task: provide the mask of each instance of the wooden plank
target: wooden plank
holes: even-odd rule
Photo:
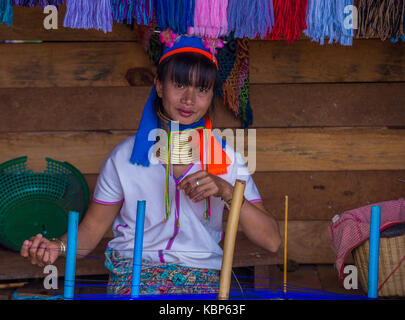
[[[405,130],[369,129],[353,129],[349,128],[331,129],[258,129],[256,144],[257,159],[256,164],[257,171],[328,171],[351,170],[400,170],[405,168]]]
[[[310,221],[302,220],[294,220],[288,222],[288,258],[300,264],[330,264],[335,262],[335,255],[331,247],[331,243],[328,231],[329,221],[317,220]],[[277,253],[270,253],[263,249],[251,243],[243,233],[239,232],[237,236],[237,240],[235,247],[234,265],[235,267],[246,266],[264,265],[283,264],[283,258],[284,244],[281,245]],[[284,238],[284,221],[279,221],[279,228],[282,239]],[[354,261],[349,254],[345,263],[351,263]]]
[[[258,172],[252,175],[264,202],[264,206],[269,213],[278,220],[284,220],[284,196],[289,195],[289,219],[294,220],[331,220],[335,214],[341,214],[346,211],[384,201],[397,200],[405,195],[405,171],[364,171],[324,172],[315,171],[311,172]],[[97,175],[84,175],[92,192],[97,182]]]
[[[144,107],[152,87],[140,86],[142,87],[88,87],[66,88],[6,88],[0,89],[0,114],[0,132],[33,132],[50,131],[133,130],[138,128]],[[233,113],[224,107],[222,102],[218,101],[212,121],[216,126],[231,127],[240,127],[240,120],[235,119]]]
[[[289,195],[289,218],[295,220],[311,220],[326,219],[330,221],[334,215],[357,208],[379,202],[399,199],[405,195],[405,171],[347,171],[327,172],[314,171],[310,172],[257,172],[252,176],[263,199],[266,210],[279,220],[284,220],[284,196]]]
[[[47,275],[43,273],[43,268],[33,265],[27,260],[21,257],[19,253],[7,249],[3,247],[0,247],[0,280],[20,279],[37,278],[43,278]],[[103,239],[92,253],[85,258],[77,259],[76,266],[76,276],[106,274],[108,270],[104,267],[104,258],[105,260],[104,252],[109,239]],[[65,260],[64,258],[56,260],[55,265],[58,269],[58,276],[60,277],[64,276],[65,268]]]
[[[258,129],[256,135],[256,167],[251,163],[251,172],[276,171],[323,171],[368,170],[405,170],[405,130],[369,129]],[[133,131],[108,131],[110,132],[28,133],[5,133],[0,136],[0,163],[20,156],[27,155],[33,169],[43,168],[45,156],[58,160],[68,161],[85,174],[98,173],[101,165],[113,147],[129,136],[136,133]],[[253,153],[255,146],[252,142]],[[247,149],[245,153],[249,156]]]
[[[49,43],[0,46],[0,87],[7,88],[15,87],[19,88],[34,87],[73,87],[96,86],[100,87],[107,86],[129,86],[126,75],[129,70],[134,69],[143,70],[147,76],[153,68],[152,64],[139,43],[131,42],[78,42],[72,43]]]
[[[113,148],[126,138],[135,132],[72,132],[70,133],[5,133],[0,136],[0,145],[3,149],[0,153],[0,162],[22,156],[28,156],[28,166],[35,171],[42,171],[46,164],[45,157],[49,157],[55,160],[62,161],[67,161],[76,167],[83,173],[98,173],[101,166],[105,159]]]
[[[254,84],[260,84],[271,83],[275,84],[298,83],[355,82],[386,82],[405,81],[405,47],[400,43],[394,44],[388,41],[368,40],[355,41],[352,46],[333,45],[329,46],[321,46],[316,43],[305,41],[299,41],[291,44],[283,41],[254,41],[250,43],[250,81]]]
[[[254,117],[252,128],[315,127],[353,127],[372,126],[383,127],[387,126],[396,127],[405,126],[405,83],[380,84],[332,84],[286,85],[252,85],[250,93]],[[139,87],[88,87],[66,88],[0,88],[0,132],[47,131],[114,130],[133,130],[138,128],[144,105],[150,93],[151,86]],[[222,101],[217,101],[216,110],[212,119],[215,127],[226,128],[241,128],[240,120],[235,119],[233,113],[224,106]]]
[[[100,30],[91,29],[87,30],[83,29],[74,29],[62,27],[66,11],[66,4],[59,6],[58,15],[58,29],[54,30],[48,30],[44,28],[43,21],[47,15],[43,13],[42,7],[37,6],[33,8],[13,6],[13,23],[11,27],[3,24],[0,25],[0,39],[9,40],[32,40],[55,41],[132,41],[136,40],[136,34],[130,27],[124,24],[114,23],[112,32],[105,33]]]
[[[335,257],[330,245],[328,230],[329,221],[290,221],[288,225],[288,258],[293,260],[301,264],[334,263]],[[239,232],[237,238],[233,266],[236,267],[262,265],[277,264],[281,264],[283,260],[283,248],[279,249],[278,253],[270,253],[252,244],[243,233]],[[32,265],[21,257],[18,252],[14,252],[0,247],[0,280],[18,279],[27,278],[39,278],[44,277],[43,270]],[[104,268],[104,252],[109,239],[104,238],[93,252],[87,256],[77,261],[77,275],[104,274],[108,271]],[[64,259],[60,259],[55,264],[58,268],[60,277],[64,274]],[[283,222],[279,222],[280,231],[283,237]],[[346,263],[352,263],[352,258],[348,257]]]
[[[253,127],[351,127],[374,126],[380,127],[391,126],[405,126],[405,83],[352,83],[348,84],[331,83],[327,84],[311,84],[279,85],[275,84],[259,85],[251,85],[250,90],[251,103],[253,111]]]

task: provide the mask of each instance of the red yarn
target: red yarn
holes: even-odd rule
[[[308,0],[273,0],[274,7],[274,11],[275,23],[273,27],[272,32],[267,34],[266,39],[269,40],[280,40],[284,39],[289,42],[293,42],[295,40],[299,40],[300,38],[301,31],[307,29],[306,22],[306,12]]]

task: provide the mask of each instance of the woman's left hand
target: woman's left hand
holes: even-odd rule
[[[220,197],[225,201],[231,199],[233,194],[233,187],[230,183],[223,179],[219,177],[202,170],[187,176],[181,181],[177,187],[179,190],[184,189],[184,191],[195,203],[211,196]]]

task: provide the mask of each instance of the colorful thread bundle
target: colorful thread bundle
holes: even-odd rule
[[[326,37],[330,38],[328,43],[339,42],[343,45],[352,45],[353,35],[353,29],[346,26],[345,21],[347,18],[345,12],[345,8],[349,6],[353,6],[353,0],[308,0],[307,15],[306,21],[307,25],[307,29],[303,32],[313,41],[319,42],[323,46]]]
[[[156,12],[157,23],[159,27],[162,31],[170,28],[174,33],[181,34],[187,34],[188,28],[194,26],[194,18],[195,0],[155,0],[156,6],[155,10]]]
[[[252,115],[252,111],[250,107],[249,94],[249,41],[246,37],[242,39],[237,39],[237,43],[235,60],[231,71],[226,80],[222,86],[222,90],[225,104],[234,112],[235,116],[239,117],[242,121],[242,127],[244,128],[253,123]]]
[[[52,5],[59,6],[65,2],[65,0],[13,0],[15,6],[34,7],[38,5],[44,8],[48,5]]]
[[[188,33],[195,36],[211,38],[215,39],[226,34],[228,27],[227,14],[228,0],[195,0],[194,21],[194,26],[188,27]]]
[[[405,0],[382,0],[378,1],[372,0],[358,0],[358,28],[355,32],[356,38],[365,38],[378,37],[384,40],[391,38],[397,40],[401,37],[405,36]]]
[[[288,42],[292,42],[295,40],[299,40],[301,32],[307,28],[306,23],[306,18],[307,6],[308,0],[273,0],[274,9],[275,23],[271,32],[267,35],[266,39],[271,40],[282,40],[283,38]]]
[[[138,25],[149,25],[153,18],[153,0],[111,0],[111,4],[113,19],[113,21],[116,21],[121,24],[125,19],[127,24],[132,24],[133,18]]]
[[[9,26],[11,26],[13,22],[13,11],[12,0],[0,0],[0,24],[4,24],[3,23]]]
[[[242,38],[246,37],[254,40],[257,37],[264,39],[269,32],[271,32],[274,24],[274,19],[273,0],[251,0],[247,1],[233,0],[229,0],[228,11],[227,15],[228,19],[228,36],[232,33],[235,38]]]
[[[104,31],[104,33],[111,32],[113,23],[112,16],[112,10],[110,0],[67,0],[67,6],[66,13],[64,21],[64,27],[76,28],[81,29],[95,29]]]

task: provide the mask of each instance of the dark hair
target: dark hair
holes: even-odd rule
[[[171,81],[182,84],[186,86],[192,86],[210,89],[212,88],[214,93],[212,101],[208,111],[212,115],[215,109],[215,99],[218,94],[220,85],[220,76],[215,64],[202,54],[190,52],[188,52],[174,54],[165,59],[158,65],[157,72],[157,79],[164,84],[169,75]],[[160,107],[162,111],[163,109],[162,101],[160,97],[156,97],[155,107],[157,111]]]

